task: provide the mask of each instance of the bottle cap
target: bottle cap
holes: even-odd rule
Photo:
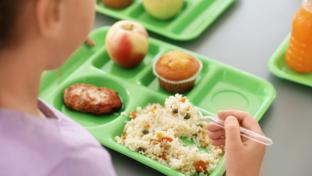
[[[303,3],[303,7],[307,10],[312,12],[312,0],[304,0]]]

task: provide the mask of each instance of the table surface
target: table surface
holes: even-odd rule
[[[290,31],[292,18],[299,6],[302,0],[237,0],[237,2],[210,28],[204,32],[199,39],[189,42],[175,42],[154,34],[150,36],[166,41],[218,60],[222,62],[266,79],[272,83],[277,91],[277,97],[274,103],[261,122],[261,124],[266,134],[274,140],[275,144],[267,149],[262,171],[262,175],[268,176],[295,175],[311,175],[311,168],[312,158],[309,152],[312,145],[312,89],[307,87],[280,79],[271,74],[268,69],[268,62],[271,55],[277,48],[281,42]],[[140,176],[144,175],[153,176],[158,176],[163,175],[145,166],[116,152],[109,150],[112,157],[114,166],[119,176]],[[117,20],[98,14],[94,28],[112,24]]]

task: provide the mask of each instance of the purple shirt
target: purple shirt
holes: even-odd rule
[[[39,108],[47,118],[40,118],[24,113],[4,109],[0,109],[0,175],[3,176],[87,176],[114,176],[116,175],[111,162],[111,159],[107,151],[103,149],[99,143],[84,129],[57,110],[39,100]]]

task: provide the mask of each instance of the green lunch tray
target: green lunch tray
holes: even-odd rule
[[[274,99],[276,94],[272,85],[264,80],[220,63],[216,61],[172,45],[153,39],[149,40],[150,44],[148,53],[143,62],[135,68],[130,70],[124,69],[118,66],[111,61],[104,46],[105,39],[108,28],[101,28],[92,33],[91,37],[94,39],[97,45],[93,49],[83,45],[58,71],[46,72],[43,76],[41,87],[41,98],[51,104],[59,110],[79,123],[92,133],[98,141],[105,146],[136,160],[164,174],[174,176],[182,176],[184,175],[140,154],[132,151],[114,141],[115,136],[121,135],[125,124],[130,118],[120,114],[124,112],[128,114],[133,111],[139,106],[143,107],[151,103],[159,103],[163,104],[165,100],[170,94],[160,88],[157,78],[153,75],[152,66],[153,60],[168,51],[176,49],[185,51],[200,59],[203,63],[203,68],[200,73],[194,88],[190,92],[185,94],[193,104],[203,109],[214,116],[217,111],[234,108],[250,112],[258,120],[260,120],[271,104]],[[99,86],[107,87],[117,91],[121,97],[124,105],[120,112],[110,115],[96,116],[84,113],[75,112],[66,108],[63,103],[63,93],[64,89],[72,84],[77,82],[90,83]],[[224,174],[224,163],[223,159],[211,175],[218,176]]]
[[[103,4],[102,0],[97,0],[97,12],[119,19],[135,20],[139,22],[143,25],[149,30],[153,32],[164,36],[168,38],[180,41],[186,41],[194,39],[198,37],[233,3],[236,1],[234,0],[185,0],[185,4],[181,12],[175,17],[169,20],[159,20],[154,18],[145,12],[144,8],[140,0],[135,0],[132,5],[124,9],[120,10],[112,9],[107,7]]]
[[[285,56],[289,41],[289,37],[287,37],[287,38],[280,46],[273,55],[269,63],[269,67],[272,73],[281,78],[295,82],[301,84],[312,87],[312,74],[301,74],[294,71],[290,69],[287,65],[285,61]]]

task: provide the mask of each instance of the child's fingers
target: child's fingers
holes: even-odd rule
[[[207,131],[213,132],[217,131],[224,130],[224,129],[217,125],[213,122],[211,122],[210,124],[209,122],[207,129],[209,130]]]
[[[224,146],[225,144],[225,139],[218,139],[216,140],[211,140],[211,143],[216,146]]]
[[[219,113],[219,116],[221,120],[226,119],[230,116],[233,116],[237,118],[241,126],[245,128],[249,129],[257,133],[262,134],[263,134],[262,130],[258,123],[249,113],[245,112],[238,111],[234,110],[230,110],[228,111],[224,111]],[[243,138],[242,141],[244,144],[252,148],[253,147],[264,147],[259,144],[258,143],[251,140],[249,140],[245,138]]]
[[[210,139],[215,140],[220,139],[224,139],[225,135],[225,131],[224,130],[220,130],[220,131],[213,132],[209,132],[208,135]]]
[[[218,114],[220,119],[223,120],[224,120],[230,116],[232,116],[236,117],[240,124],[240,126],[241,126],[256,132],[258,133],[262,133],[262,131],[258,123],[248,112],[244,112],[235,110],[230,110],[226,111],[223,111]]]
[[[236,117],[232,116],[230,116],[225,120],[224,124],[225,128],[226,142],[226,147],[231,150],[232,149],[237,149],[241,147],[242,146],[242,142],[240,134],[240,128],[239,123]]]
[[[225,110],[227,111],[222,111],[218,113],[218,117],[222,120],[224,120],[229,116],[235,116],[239,122],[243,121],[243,119],[250,117],[249,113],[241,111],[235,110]]]

